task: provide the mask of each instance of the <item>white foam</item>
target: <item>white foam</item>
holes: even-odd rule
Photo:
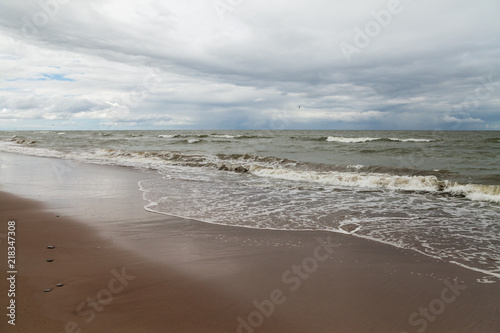
[[[462,195],[470,200],[500,203],[500,186],[496,185],[463,184],[447,181],[441,181],[435,176],[405,176],[377,173],[341,172],[330,172],[298,171],[282,168],[267,168],[254,165],[249,167],[249,171],[257,176],[283,179],[293,181],[301,181],[312,182],[330,185],[369,188],[377,188],[393,190],[437,192],[449,193],[456,196]]]
[[[341,172],[327,172],[305,171],[298,171],[287,169],[281,169],[265,168],[257,166],[251,166],[249,169],[251,173],[263,177],[278,178],[293,181],[303,181],[320,183],[330,185],[369,188],[382,188],[394,190],[426,191],[431,192],[438,191],[440,186],[439,180],[434,176],[400,176],[387,174],[371,173]]]
[[[405,142],[432,142],[435,140],[429,139],[424,139],[412,138],[404,139],[394,138],[390,138],[388,139],[392,141]]]
[[[349,170],[353,170],[358,171],[366,166],[362,165],[348,165],[346,168]]]
[[[468,184],[463,185],[455,182],[446,182],[447,186],[445,187],[443,191],[454,195],[463,195],[467,198],[471,200],[478,201],[484,201],[489,202],[500,203],[500,185],[490,185]]]
[[[353,138],[339,137],[329,136],[326,140],[326,141],[331,142],[350,143],[356,143],[372,141],[379,140],[379,138],[362,137],[358,138]]]
[[[213,134],[215,135],[210,135],[210,137],[217,138],[224,138],[229,139],[241,137],[241,135],[217,135]]]
[[[395,138],[384,138],[362,137],[357,137],[353,138],[349,137],[341,137],[329,136],[326,140],[327,142],[350,143],[358,143],[374,141],[383,140],[388,140],[396,142],[432,142],[435,140],[429,139],[409,138],[405,139]]]

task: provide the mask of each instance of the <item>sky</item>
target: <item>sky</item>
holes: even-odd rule
[[[0,130],[45,130],[225,129],[283,129],[500,130],[500,1],[496,0],[381,0],[273,0],[139,0],[1,0],[0,5]]]

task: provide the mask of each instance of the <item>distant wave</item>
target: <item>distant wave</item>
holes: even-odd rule
[[[211,134],[210,137],[217,138],[219,138],[232,139],[241,137],[241,135],[236,135],[220,134]]]
[[[265,136],[247,135],[243,135],[223,134],[213,133],[211,134],[164,134],[158,135],[158,138],[207,138],[230,139],[249,139],[270,138]]]
[[[423,139],[413,138],[405,139],[393,138],[389,138],[390,141],[403,142],[434,142],[437,140],[427,139]]]
[[[181,134],[161,134],[163,135],[158,135],[158,138],[205,138],[209,137],[220,138],[226,138],[230,139],[231,138],[235,138],[239,136],[225,135],[213,135],[201,134],[197,135]]]
[[[328,142],[351,143],[358,143],[374,141],[382,141],[405,142],[432,142],[436,140],[429,139],[407,138],[408,139],[394,138],[382,138],[362,137],[358,137],[354,138],[348,137],[340,137],[330,136],[326,138],[327,143]]]
[[[356,143],[372,141],[380,140],[380,138],[361,137],[357,138],[352,138],[340,137],[329,136],[326,140],[327,142],[331,142],[350,143]]]
[[[213,133],[207,136],[215,138],[232,139],[253,139],[272,138],[268,136],[254,135],[247,135],[243,134],[239,135],[231,134],[221,134]]]
[[[173,144],[186,144],[184,143],[193,144],[202,142],[205,140],[198,138],[191,138],[187,137],[180,140],[174,141]]]

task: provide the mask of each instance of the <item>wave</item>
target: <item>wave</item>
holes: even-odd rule
[[[327,140],[329,138],[327,137],[308,137],[292,136],[293,137],[289,137],[293,140],[310,141],[320,141],[322,142]]]
[[[331,142],[350,143],[358,143],[362,142],[375,141],[380,139],[378,138],[363,137],[357,138],[335,137],[334,137],[330,136],[326,139],[327,142]]]
[[[189,136],[175,135],[158,135],[158,138],[168,138],[166,139],[174,138],[178,138],[183,137],[187,139],[185,139],[176,141],[173,143],[186,143],[191,144],[198,143],[203,141],[202,139],[194,138],[189,139],[188,140]]]
[[[377,189],[382,188],[396,190],[426,191],[429,192],[438,190],[439,185],[437,178],[432,176],[396,176],[388,174],[384,174],[349,172],[328,172],[306,171],[299,171],[287,169],[282,169],[264,168],[257,166],[250,167],[250,172],[256,175],[264,177],[276,178],[293,181],[310,182],[320,183],[326,185],[330,185],[356,187]]]
[[[438,140],[428,139],[423,139],[413,138],[405,139],[393,138],[389,138],[390,141],[401,142],[434,142]]]
[[[223,134],[213,133],[211,134],[162,134],[158,135],[158,138],[207,138],[230,139],[250,139],[271,138],[266,136],[253,135],[249,135]]]
[[[381,137],[383,138],[375,137],[347,137],[330,136],[326,137],[313,138],[299,137],[289,137],[294,140],[316,141],[325,142],[323,141],[342,143],[360,143],[374,141],[403,142],[407,142],[424,143],[438,141],[433,139],[417,138],[389,138]],[[227,139],[231,140],[234,139],[256,139],[271,138],[266,136],[237,134],[210,133],[212,134],[162,134],[158,135],[158,138],[204,138]]]
[[[245,154],[192,155],[166,151],[160,152],[153,152],[145,151],[139,152],[99,148],[88,151],[68,152],[42,148],[32,147],[25,145],[5,142],[0,144],[0,150],[38,156],[77,160],[85,162],[114,165],[129,166],[139,168],[159,169],[171,165],[185,167],[200,167],[251,174],[261,177],[265,177],[297,182],[305,182],[346,187],[421,192],[443,194],[466,198],[470,200],[500,203],[500,185],[466,184],[441,178],[450,174],[447,170],[430,171],[378,166],[348,165],[323,165],[295,161],[283,158]],[[189,143],[198,143],[203,141],[198,139],[189,139]]]
[[[184,134],[162,134],[158,135],[158,138],[164,138],[168,139],[175,138],[206,138],[210,136],[211,135],[203,134],[196,135]],[[187,143],[187,140],[186,141]]]
[[[492,185],[470,184],[460,184],[456,182],[446,182],[444,188],[441,190],[445,193],[449,193],[456,196],[463,196],[471,200],[476,201],[484,201],[489,202],[500,203],[500,185]]]
[[[374,141],[382,141],[405,142],[433,142],[437,140],[428,139],[410,138],[405,139],[395,138],[384,138],[362,137],[340,137],[330,136],[326,138],[327,143],[328,142],[349,143],[358,143]],[[325,139],[321,138],[320,140],[322,141]]]
[[[255,139],[272,138],[267,136],[251,135],[246,135],[222,134],[216,134],[214,133],[207,136],[208,137],[224,139]]]
[[[217,138],[221,138],[230,139],[239,138],[242,136],[240,135],[236,135],[220,134],[211,134],[210,137]]]
[[[276,178],[293,181],[310,182],[319,183],[324,185],[328,185],[377,189],[382,189],[406,191],[436,193],[443,193],[466,198],[475,201],[483,201],[496,203],[500,203],[500,185],[462,184],[457,182],[446,180],[441,180],[435,176],[403,176],[390,174],[376,173],[342,172],[299,171],[287,169],[264,168],[257,166],[249,167],[249,172],[258,176]]]

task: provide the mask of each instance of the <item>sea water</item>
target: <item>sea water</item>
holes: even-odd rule
[[[70,131],[66,132],[38,131],[0,132],[0,150],[94,163],[153,169],[157,171],[157,177],[139,182],[146,210],[214,223],[247,227],[286,230],[323,230],[346,233],[410,249],[492,275],[500,277],[500,132],[488,131],[187,131]]]

